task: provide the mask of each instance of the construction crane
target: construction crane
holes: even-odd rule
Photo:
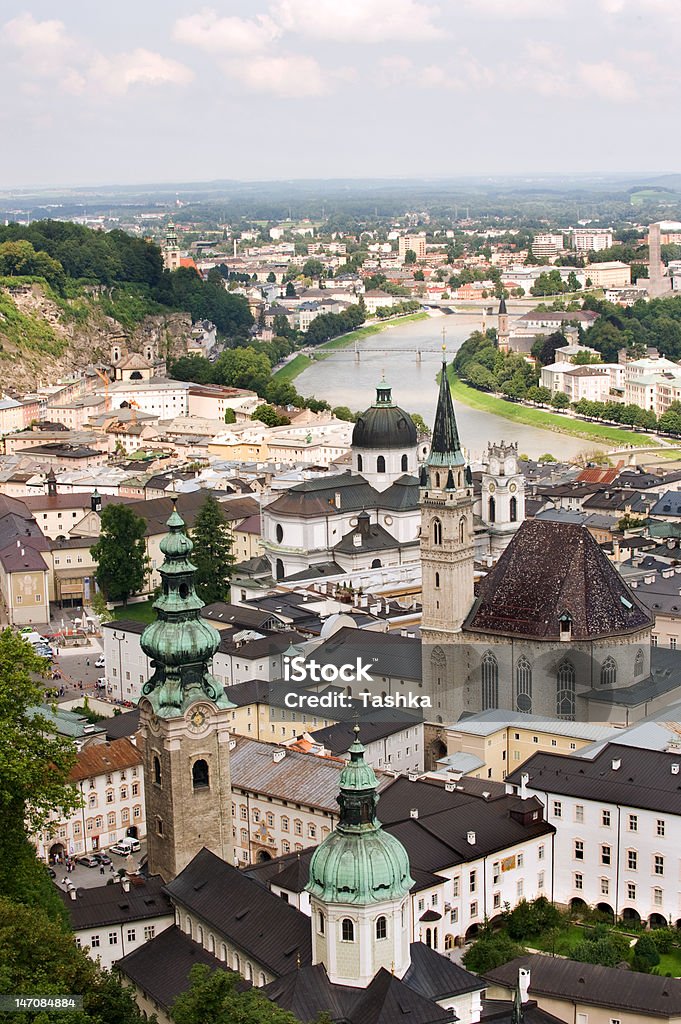
[[[101,371],[95,367],[94,368],[96,373],[104,383],[105,395],[105,411],[109,412],[111,400],[109,392],[109,388],[111,381],[107,373]]]

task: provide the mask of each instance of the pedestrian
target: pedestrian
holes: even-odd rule
[[[83,682],[81,681],[79,681],[79,688],[82,692],[83,688]]]
[[[103,875],[105,874],[105,869],[104,865],[100,865],[100,874]]]
[[[112,873],[113,874],[115,869],[114,868],[113,863],[110,867],[110,873]]]
[[[62,880],[62,885],[66,885],[68,881],[67,877],[65,875],[64,878]]]
[[[86,667],[90,667],[90,658],[86,659]]]

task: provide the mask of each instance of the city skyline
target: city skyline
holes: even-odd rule
[[[666,100],[678,79],[674,57],[681,31],[681,14],[659,0],[543,3],[523,0],[510,9],[498,0],[428,3],[421,0],[348,0],[341,11],[328,0],[260,0],[255,4],[225,1],[193,11],[176,1],[139,8],[124,0],[115,13],[71,0],[55,15],[47,0],[30,0],[24,8],[2,23],[0,81],[13,102],[4,104],[1,120],[4,136],[23,141],[6,154],[0,188],[182,181],[448,176],[604,173],[640,173],[642,164],[670,172],[678,163],[681,146],[668,129]],[[642,156],[637,140],[641,131],[658,142]]]

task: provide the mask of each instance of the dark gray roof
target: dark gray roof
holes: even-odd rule
[[[238,605],[222,602],[215,602],[204,607],[201,613],[204,618],[212,622],[219,622],[227,625],[250,629],[273,628],[284,624],[283,620],[270,611],[264,611],[250,606]]]
[[[360,710],[359,722],[361,730],[361,741],[365,746],[418,724],[423,721],[423,716],[401,715],[394,711],[391,720],[381,721],[373,721],[363,717]],[[330,726],[315,731],[312,735],[315,742],[322,743],[332,754],[337,756],[345,754],[356,738],[354,731],[355,720],[348,716],[346,720]]]
[[[179,996],[189,988],[189,972],[196,963],[204,964],[213,969],[227,970],[225,965],[177,927],[173,925],[117,962],[116,969],[129,979],[152,1000],[168,1011]],[[251,983],[240,978],[237,984],[237,990],[243,991],[251,987]]]
[[[331,983],[322,964],[306,966],[272,982],[262,989],[263,993],[283,1010],[287,1010],[302,1022],[315,1021],[324,1014],[328,1014],[333,1022],[348,1022],[348,1009],[357,998],[358,989],[347,986],[335,985]]]
[[[483,980],[419,941],[411,944],[411,964],[403,978],[404,983],[425,997],[436,1000],[451,996],[483,989],[485,985]]]
[[[291,515],[297,518],[315,517],[321,514],[331,515],[349,511],[360,511],[364,509],[375,508],[379,503],[379,494],[363,477],[348,472],[334,476],[305,481],[292,487],[287,493],[277,498],[267,506],[268,511],[280,515]]]
[[[653,515],[659,515],[667,517],[681,517],[681,491],[677,490],[667,492],[658,498],[657,502],[653,506],[651,510]]]
[[[356,448],[388,451],[386,450],[413,448],[417,443],[417,434],[415,425],[410,415],[398,406],[385,403],[377,403],[358,416],[353,429],[352,440],[352,447]]]
[[[306,915],[261,886],[251,878],[204,848],[166,888],[172,900],[189,910],[236,946],[278,977],[296,968],[296,963],[309,964],[311,960],[310,920]]]
[[[419,499],[419,482],[417,477],[404,474],[385,490],[380,493],[379,504],[382,509],[388,509],[396,511],[409,510],[417,508]]]
[[[245,661],[280,654],[291,645],[305,640],[299,633],[289,630],[282,630],[254,640],[237,643],[229,636],[225,637],[221,642],[218,650],[223,653],[236,654]]]
[[[359,524],[345,535],[333,548],[334,553],[351,554],[358,554],[364,552],[375,552],[393,550],[406,546],[397,540],[383,527],[379,524],[369,522],[366,526]],[[355,542],[355,537],[359,539],[358,543]],[[417,540],[410,543],[418,543]]]
[[[524,522],[496,564],[479,585],[477,599],[464,625],[466,632],[492,633],[553,641],[560,638],[560,617],[567,613],[571,620],[571,636],[574,641],[629,634],[653,626],[652,617],[621,577],[584,526],[534,520]]]
[[[322,664],[340,665],[348,662],[352,663],[359,655],[367,662],[373,662],[371,673],[374,678],[389,677],[413,680],[421,680],[422,675],[421,662],[421,641],[415,638],[399,636],[394,633],[380,633],[369,630],[342,627],[314,651],[314,659]]]
[[[598,966],[562,958],[535,954],[516,958],[508,963],[486,973],[486,979],[512,989],[516,987],[519,967],[529,968],[531,972],[529,991],[531,995],[549,997],[572,1003],[576,1002],[605,1007],[609,1011],[621,1009],[630,1016],[635,1013],[645,1016],[661,1017],[666,1020],[681,1014],[681,981],[674,979],[620,969]]]
[[[134,708],[133,710],[101,719],[95,724],[106,731],[106,738],[110,741],[124,737],[131,737],[139,730],[139,724],[140,712],[138,708]]]
[[[506,782],[519,787],[522,773],[529,775],[529,787],[538,791],[567,795],[650,810],[678,814],[681,807],[681,774],[673,772],[673,766],[681,763],[680,754],[608,743],[592,758],[546,753],[537,753],[509,775]],[[618,769],[612,766],[619,762]]]
[[[146,879],[134,876],[131,880],[130,890],[125,892],[120,883],[89,888],[83,887],[77,889],[77,899],[73,900],[66,891],[58,890],[64,904],[74,931],[108,925],[173,915],[172,905],[164,889],[164,884],[160,876],[151,876]]]

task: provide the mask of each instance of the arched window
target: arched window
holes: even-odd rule
[[[385,457],[381,455],[377,457],[376,469],[377,473],[385,473],[386,468]]]
[[[208,941],[208,949],[209,953],[215,955],[215,939],[213,934],[209,934]]]
[[[197,942],[201,945],[203,945],[203,930],[202,926],[199,925],[197,928]]]
[[[209,770],[207,762],[200,758],[199,760],[195,761],[192,767],[192,781],[194,789],[201,788],[207,788],[209,785]]]
[[[234,969],[238,972],[240,971],[240,960],[239,955],[235,953],[234,955],[233,962]]]
[[[227,960],[227,952],[226,945],[223,943],[220,948],[220,957],[221,961],[226,962]]]
[[[376,922],[376,939],[385,939],[387,936],[387,920],[385,916],[379,916]]]
[[[357,468],[358,472],[362,472],[363,470],[363,458],[361,454],[357,454]]]
[[[187,917],[186,920],[186,926],[185,930],[187,935],[191,938],[193,933],[192,924],[191,918]]]
[[[318,914],[318,930],[319,934],[324,935],[325,933],[325,917],[324,913],[320,911]]]
[[[434,518],[432,523],[433,541],[434,545],[441,546],[442,544],[442,523],[438,518]]]
[[[466,517],[461,517],[459,524],[459,543],[463,544],[465,542],[466,524]]]
[[[402,472],[408,472],[408,456],[404,453],[401,458],[401,468]]]
[[[253,975],[252,966],[250,962],[247,962],[245,972],[246,980],[252,981]]]
[[[444,942],[444,947],[445,951],[451,951],[454,947],[454,937],[450,934],[446,934]]]
[[[517,498],[513,495],[510,500],[510,522],[517,522]]]
[[[352,920],[348,918],[342,919],[342,940],[348,942],[354,942],[354,924]]]
[[[494,496],[490,496],[488,503],[488,519],[490,523],[494,523],[496,519],[496,504]]]
[[[283,527],[277,523],[275,531],[276,539],[277,543],[281,543],[283,540]]]
[[[440,475],[438,471],[436,474],[435,472],[435,485],[438,489],[440,486]]]
[[[377,558],[372,560],[371,564],[371,568],[377,568],[381,567],[382,564],[380,559]]]
[[[429,948],[432,947],[432,933],[430,928],[426,928],[426,944]]]
[[[557,673],[556,710],[558,718],[572,720],[575,716],[575,668],[568,659],[563,659],[559,665]]]
[[[153,779],[154,783],[160,786],[162,781],[161,770],[161,765],[158,756],[154,755],[153,760]]]
[[[283,563],[281,559],[276,559],[276,577],[278,581],[284,578],[284,568]]]
[[[498,708],[498,663],[496,658],[491,651],[487,651],[482,660],[482,710],[493,709]]]
[[[643,674],[644,668],[644,655],[642,649],[639,648],[636,655],[635,662],[635,678]]]
[[[530,662],[525,656],[521,656],[517,662],[516,671],[516,711],[523,713],[531,713],[532,709],[532,668]]]
[[[446,656],[441,646],[437,645],[432,650],[430,659],[431,667],[431,675],[437,686],[443,686],[446,668]]]
[[[265,976],[264,972],[260,972],[259,979],[260,979],[259,983],[261,987],[266,985],[267,983],[266,974]]]
[[[617,665],[614,659],[609,655],[604,661],[601,668],[601,685],[605,687],[613,687],[616,685],[617,675]]]
[[[439,589],[440,587],[440,576],[439,572],[435,572],[435,589]]]

